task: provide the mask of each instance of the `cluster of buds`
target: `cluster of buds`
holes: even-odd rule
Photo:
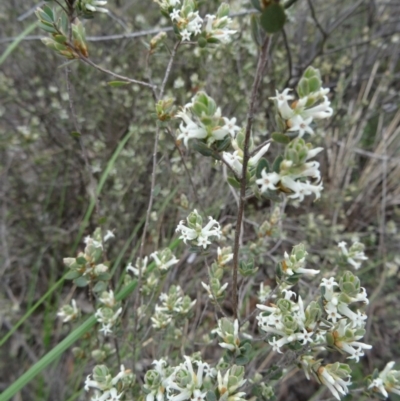
[[[109,270],[108,266],[102,263],[101,262],[103,255],[103,248],[101,235],[101,231],[99,228],[94,231],[93,236],[87,236],[84,241],[86,245],[84,252],[80,252],[76,258],[64,258],[63,261],[65,265],[69,270],[66,276],[67,279],[72,279],[76,285],[82,287],[88,285],[89,282],[97,282],[93,289],[94,292],[101,292],[107,287],[106,283],[110,278]]]
[[[105,365],[96,365],[93,370],[93,373],[87,376],[84,387],[85,391],[89,391],[91,388],[94,389],[94,394],[91,399],[93,401],[108,401],[119,400],[126,390],[133,386],[135,379],[130,369],[125,369],[124,365],[120,365],[120,372],[115,376],[113,378],[108,369]]]
[[[359,242],[354,242],[348,250],[346,241],[341,241],[338,245],[342,253],[342,258],[344,262],[350,264],[357,270],[361,267],[362,261],[369,259],[364,253],[365,245]]]
[[[208,363],[202,361],[200,357],[192,357],[184,356],[184,362],[176,366],[169,366],[167,362],[163,359],[157,360],[153,362],[154,368],[146,372],[145,379],[144,390],[147,394],[146,401],[162,401],[166,400],[171,401],[200,400],[211,399],[223,401],[231,400],[234,401],[244,401],[244,397],[245,393],[237,390],[245,384],[244,367],[234,365],[223,374],[220,370],[212,369]]]
[[[218,248],[217,254],[217,258],[215,262],[213,262],[209,270],[209,274],[210,280],[209,285],[201,281],[201,284],[208,294],[208,296],[213,303],[220,301],[226,296],[225,291],[229,283],[221,284],[221,280],[223,277],[224,272],[224,268],[228,262],[233,259],[233,255],[231,247],[226,247],[224,248]]]
[[[71,25],[72,43],[69,42],[68,34],[69,30],[67,16],[63,13],[59,18],[49,6],[46,5],[42,8],[37,8],[36,15],[39,20],[39,27],[52,36],[43,38],[42,41],[46,46],[55,51],[60,55],[69,59],[79,59],[81,56],[88,57],[88,53],[85,30],[81,22],[76,18]]]
[[[221,234],[220,226],[218,221],[209,216],[209,221],[203,228],[203,220],[199,213],[195,210],[189,214],[186,220],[187,222],[187,227],[184,220],[180,221],[176,229],[176,231],[181,233],[180,239],[184,240],[185,244],[189,241],[195,246],[206,248],[211,242],[210,238],[220,238]]]
[[[207,24],[203,29],[203,20],[199,15],[196,2],[193,0],[183,0],[182,5],[179,0],[155,0],[160,6],[162,13],[170,18],[174,25],[176,33],[180,35],[182,41],[191,41],[196,37],[200,46],[204,47],[209,43],[226,43],[230,41],[232,36],[236,31],[229,29],[232,21],[229,17],[229,5],[225,3],[221,3],[216,15],[207,15]]]
[[[178,132],[178,140],[182,139],[187,148],[189,139],[196,139],[202,141],[207,145],[211,145],[215,144],[217,150],[221,150],[229,146],[230,141],[240,129],[236,124],[236,118],[229,119],[221,116],[221,109],[216,105],[215,101],[204,92],[198,92],[191,102],[185,105],[182,110],[175,115],[183,121],[180,125]]]
[[[72,321],[76,319],[80,316],[80,311],[77,307],[76,301],[72,298],[71,305],[65,305],[61,308],[57,314],[62,320],[64,323]]]
[[[117,322],[118,318],[122,312],[122,309],[116,301],[112,290],[108,291],[104,291],[99,298],[100,303],[104,305],[97,309],[95,316],[97,320],[102,326],[99,331],[103,333],[106,336],[112,333],[112,329]]]
[[[161,305],[156,305],[155,313],[151,319],[152,321],[153,328],[158,329],[165,329],[172,321],[184,318],[188,316],[196,302],[196,300],[192,301],[189,296],[185,295],[184,294],[180,286],[174,285],[170,287],[168,294],[162,293],[159,298],[161,302]]]

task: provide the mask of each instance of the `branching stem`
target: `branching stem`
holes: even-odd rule
[[[237,286],[238,276],[239,254],[241,230],[244,211],[246,186],[247,182],[246,177],[247,168],[250,155],[249,150],[250,139],[254,116],[255,107],[257,99],[258,90],[262,80],[264,70],[268,60],[268,55],[270,40],[269,36],[266,36],[259,54],[256,72],[251,91],[248,109],[243,154],[243,163],[239,202],[235,232],[233,266],[233,281],[232,304],[234,318],[238,319],[238,293]]]

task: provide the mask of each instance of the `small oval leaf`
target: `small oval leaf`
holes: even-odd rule
[[[285,145],[289,143],[290,142],[290,138],[288,136],[278,132],[275,132],[271,134],[273,140],[278,143],[285,144]]]
[[[114,87],[118,87],[128,85],[130,84],[130,82],[122,81],[111,81],[107,83],[109,84],[107,85]]]
[[[280,31],[283,27],[285,23],[286,19],[286,15],[284,9],[280,4],[276,3],[272,3],[264,9],[261,16],[260,23],[264,30],[268,33],[274,33]]]

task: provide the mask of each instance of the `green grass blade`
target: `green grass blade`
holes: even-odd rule
[[[19,44],[24,38],[26,36],[34,30],[37,26],[39,22],[38,20],[27,27],[23,32],[18,35],[12,43],[8,46],[4,52],[0,57],[0,64],[1,66],[4,62],[12,52],[16,49]]]

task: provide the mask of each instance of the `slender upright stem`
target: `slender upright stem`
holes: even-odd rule
[[[142,281],[142,271],[144,267],[142,263],[145,242],[149,221],[154,198],[154,191],[156,179],[157,157],[159,137],[160,137],[160,125],[158,122],[156,132],[153,150],[153,162],[151,178],[151,183],[150,196],[146,214],[145,224],[144,224],[139,253],[139,269],[138,284],[136,290],[134,304],[134,308],[136,311],[134,321],[134,335],[136,335],[138,324],[138,315],[137,310],[140,305],[140,292]],[[181,42],[177,42],[174,47],[167,66],[159,93],[157,94],[155,87],[151,86],[155,102],[161,99],[164,93],[165,86],[171,71],[173,62],[175,58],[178,49]],[[135,341],[133,355],[135,356],[136,341]]]
[[[243,170],[241,181],[240,193],[238,211],[235,232],[233,266],[233,284],[232,303],[234,318],[238,319],[238,293],[237,286],[238,276],[239,254],[241,230],[243,218],[245,201],[246,183],[247,185],[246,175],[249,157],[249,147],[252,127],[253,123],[255,107],[257,99],[259,87],[262,80],[264,70],[268,60],[268,53],[270,41],[269,36],[266,37],[260,50],[255,77],[253,83],[249,101],[245,133],[245,137],[243,153]]]

